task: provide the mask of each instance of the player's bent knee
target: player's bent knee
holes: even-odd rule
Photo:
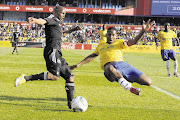
[[[147,81],[147,86],[153,85],[152,84],[152,80],[149,78]]]
[[[140,84],[149,86],[152,85],[152,81],[150,77],[149,78],[146,74],[142,74],[142,75],[138,81],[139,84],[140,82]]]

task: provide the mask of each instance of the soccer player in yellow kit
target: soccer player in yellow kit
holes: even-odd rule
[[[112,27],[108,28],[106,36],[107,38],[107,42],[105,43],[99,44],[94,52],[88,56],[83,60],[77,64],[72,66],[70,66],[70,69],[78,68],[78,67],[91,61],[97,57],[99,54],[100,56],[101,63],[101,67],[104,71],[104,74],[107,79],[111,82],[118,82],[125,90],[129,90],[130,92],[135,94],[138,95],[141,90],[140,88],[134,88],[130,82],[136,82],[142,85],[146,85],[150,86],[152,84],[152,80],[145,74],[140,71],[127,63],[123,61],[123,49],[124,49],[135,44],[142,38],[143,34],[151,28],[155,23],[154,21],[150,23],[150,20],[147,20],[149,21],[145,24],[144,20],[143,23],[141,32],[133,39],[131,40],[116,39],[117,37],[117,32],[116,28]]]
[[[176,75],[176,77],[179,77],[179,74],[177,72],[178,67],[178,63],[176,58],[176,54],[173,49],[172,46],[172,40],[175,39],[176,39],[176,40],[179,46],[179,41],[175,32],[171,30],[170,29],[170,23],[165,23],[164,26],[164,30],[163,30],[158,33],[157,39],[156,38],[155,40],[156,44],[156,48],[158,49],[158,45],[157,40],[158,38],[160,40],[161,46],[161,54],[163,61],[166,61],[166,66],[168,73],[169,78],[171,76],[170,71],[170,61],[169,57],[170,58],[174,61],[174,75]]]
[[[102,30],[99,31],[100,39],[100,43],[106,43],[107,40],[106,35],[107,34],[106,25],[104,24],[103,23]]]

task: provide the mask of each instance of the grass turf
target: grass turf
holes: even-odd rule
[[[82,113],[76,113],[67,108],[66,93],[64,87],[65,81],[61,78],[57,81],[34,81],[21,85],[16,88],[14,86],[14,81],[21,73],[29,75],[39,73],[46,71],[45,62],[43,56],[43,48],[18,48],[20,55],[11,54],[13,48],[0,47],[0,79],[1,81],[0,86],[1,90],[0,97],[0,120],[14,119],[23,120],[25,119],[30,120],[34,119],[35,120],[67,120],[73,119],[82,120],[86,119],[93,120],[112,120],[116,119],[151,120],[162,120],[166,119],[172,120],[176,120],[180,119],[180,101],[174,98],[156,90],[154,88],[133,83],[133,86],[142,88],[140,97],[124,90],[121,86],[116,83],[111,83],[103,76],[103,72],[100,68],[99,56],[93,61],[73,71],[75,78],[75,96],[82,96],[86,98],[89,104],[87,111]],[[174,77],[167,77],[167,73],[165,65],[161,58],[160,54],[130,53],[124,53],[124,57],[125,61],[147,74],[153,81],[153,85],[176,95],[180,96],[180,78]],[[70,65],[76,64],[94,51],[70,50],[62,50],[63,56]],[[173,75],[173,63],[171,60],[171,70]],[[180,55],[177,53],[177,57],[180,65]]]

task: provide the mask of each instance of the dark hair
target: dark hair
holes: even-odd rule
[[[59,15],[62,11],[64,9],[63,6],[55,6],[53,12],[55,14]]]
[[[107,31],[114,30],[117,32],[117,29],[115,27],[111,27],[107,29],[109,30]]]

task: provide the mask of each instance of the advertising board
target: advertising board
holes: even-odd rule
[[[180,15],[180,0],[152,0],[151,9],[151,15],[161,15],[165,16],[169,15],[172,16],[176,16]]]

